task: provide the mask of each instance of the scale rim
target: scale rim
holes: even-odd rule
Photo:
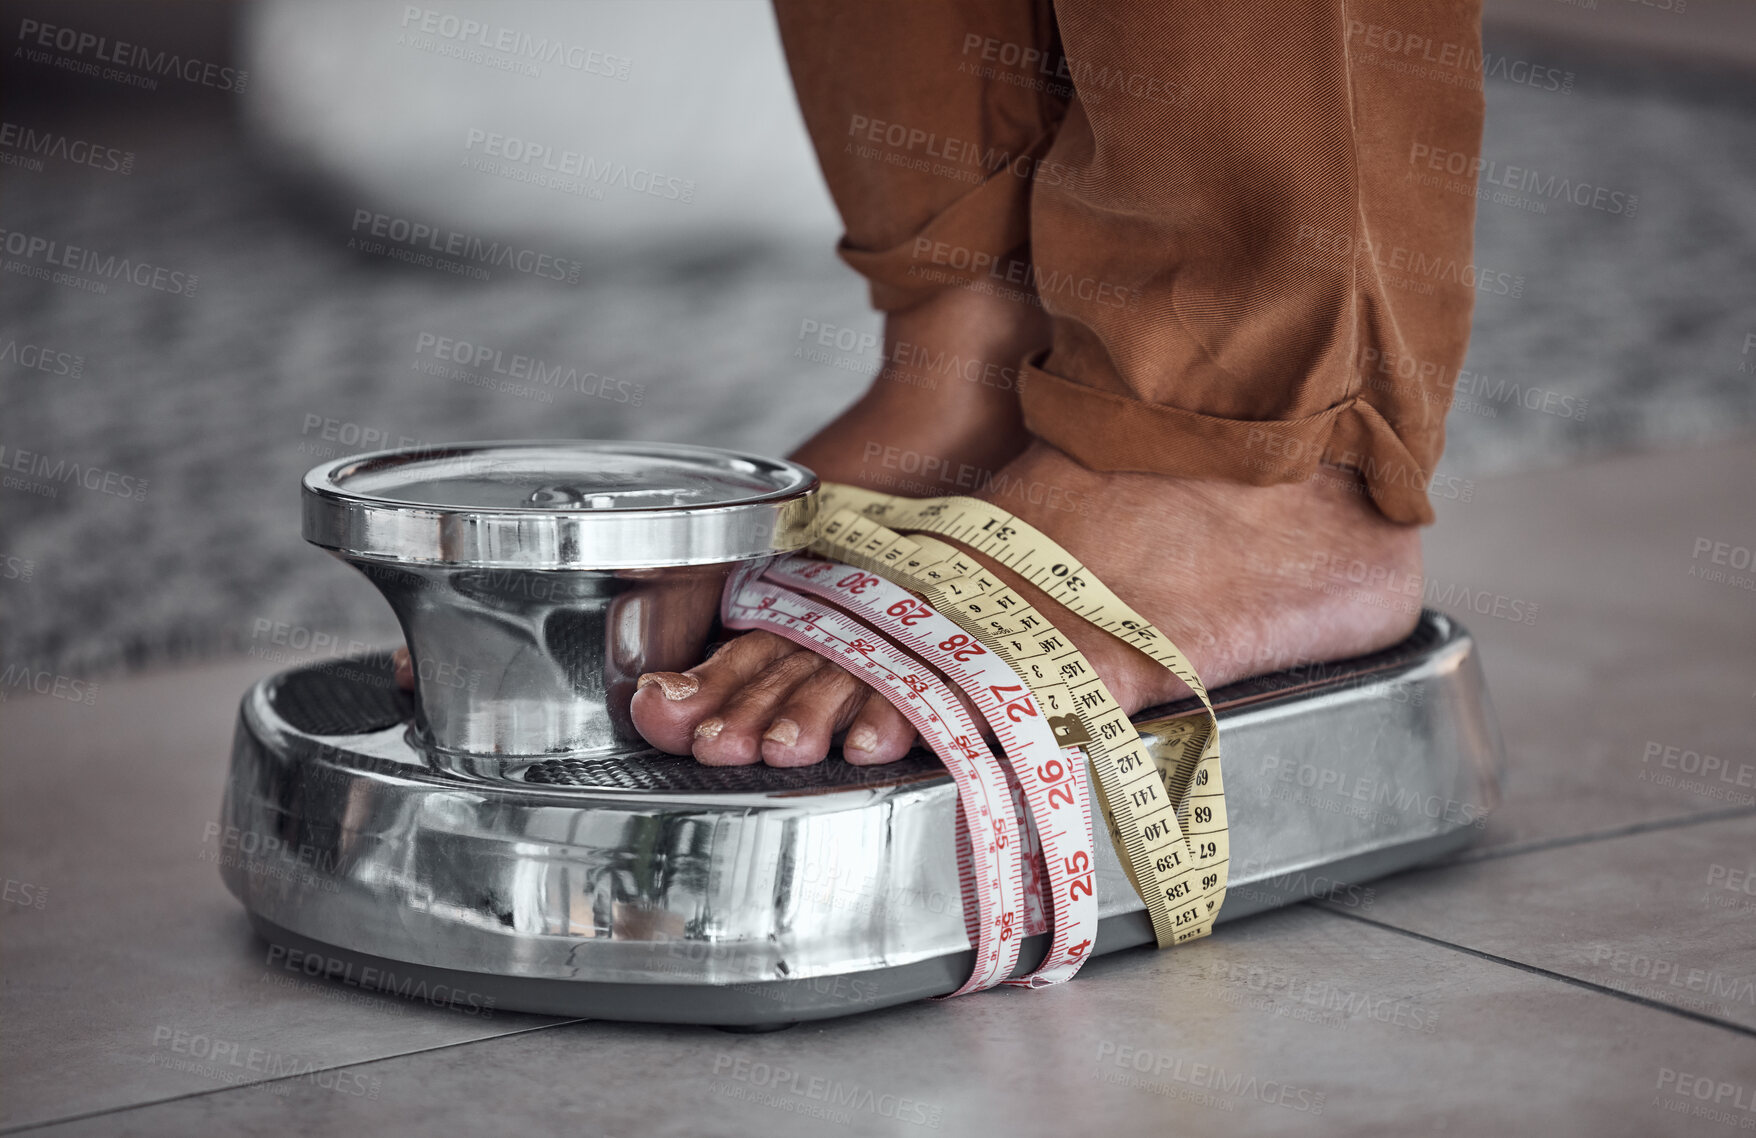
[[[303,535],[307,541],[349,560],[455,569],[632,570],[725,564],[773,557],[805,548],[813,538],[820,483],[814,472],[797,463],[728,449],[675,443],[637,443],[612,440],[535,439],[462,442],[371,451],[317,464],[302,478]],[[355,477],[415,463],[507,457],[542,449],[696,464],[704,470],[758,477],[775,488],[702,505],[559,510],[548,506],[455,506],[355,491],[346,484]]]

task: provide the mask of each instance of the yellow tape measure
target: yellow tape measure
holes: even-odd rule
[[[924,595],[933,605],[1007,661],[1030,686],[1062,745],[1085,749],[1107,825],[1132,883],[1145,903],[1161,948],[1208,934],[1225,897],[1229,848],[1216,719],[1204,685],[1176,646],[1048,536],[991,503],[969,498],[905,499],[833,483],[824,486],[816,551],[890,578]],[[1199,697],[1205,710],[1175,719],[1165,728],[1157,761],[1083,655],[1042,614],[968,555],[926,533],[939,534],[969,546],[1014,571],[1083,619],[1144,652],[1184,681]]]

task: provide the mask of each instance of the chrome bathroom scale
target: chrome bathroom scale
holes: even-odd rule
[[[645,747],[626,712],[639,674],[693,665],[714,636],[718,597],[728,583],[810,543],[817,479],[796,464],[706,448],[651,444],[541,442],[470,444],[363,455],[316,468],[304,479],[304,536],[362,570],[396,610],[414,658],[416,693],[397,687],[388,654],[316,663],[261,680],[243,698],[220,827],[222,875],[283,967],[375,991],[445,995],[452,1005],[625,1020],[762,1028],[855,1013],[955,991],[972,969],[955,846],[956,786],[936,757],[922,751],[885,766],[709,767]],[[1471,843],[1498,797],[1504,754],[1473,639],[1453,619],[1428,610],[1404,643],[1365,657],[1262,676],[1215,690],[1233,855],[1221,923],[1316,896],[1360,906],[1372,879],[1430,861]],[[1099,828],[1099,954],[1154,942],[1147,912]],[[1194,710],[1193,700],[1134,717],[1149,747],[1157,724]],[[1037,964],[1047,936],[1027,939],[1017,972]]]

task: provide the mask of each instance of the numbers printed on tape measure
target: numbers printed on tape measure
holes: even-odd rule
[[[964,914],[978,963],[958,994],[1001,982],[1038,985],[1071,979],[1095,942],[1097,918],[1090,793],[1094,789],[1124,867],[1146,905],[1161,947],[1207,935],[1224,900],[1229,856],[1217,724],[1202,683],[1175,645],[1053,541],[998,507],[972,499],[908,500],[828,483],[814,552],[832,562],[795,555],[769,566],[761,581],[743,580],[728,590],[723,615],[733,627],[764,626],[830,657],[876,688],[907,715],[959,784],[960,878],[973,905]],[[1142,650],[1183,680],[1201,699],[1203,710],[1160,725],[1155,756],[1080,652],[1040,612],[977,561],[932,534],[965,543],[1025,578],[1082,618]],[[1035,973],[1011,981],[1021,934],[1044,927],[1052,930],[1049,952]],[[963,707],[931,673],[935,669],[965,693],[994,735],[1016,779],[1012,787]],[[1019,831],[1014,797],[1033,825]],[[840,608],[813,605],[808,594]]]
[[[1180,650],[1047,536],[990,503],[964,497],[926,501],[895,498],[850,486],[826,485],[818,552],[896,579],[914,589],[1016,669],[1053,718],[1057,741],[1086,748],[1105,817],[1134,885],[1146,903],[1161,947],[1207,934],[1223,900],[1229,859],[1216,721],[1204,687]],[[1039,613],[978,563],[927,533],[963,542],[1022,576],[1082,618],[1145,652],[1185,682],[1201,700],[1204,711],[1183,717],[1161,737],[1162,770],[1086,661]],[[1181,908],[1172,903],[1192,894],[1196,900]],[[1180,855],[1161,870],[1167,851]]]
[[[949,618],[922,603],[900,585],[888,582],[857,594],[829,580],[835,576],[830,563],[791,556],[768,569],[767,579],[840,604],[945,674],[966,695],[989,724],[1018,781],[1037,836],[1048,879],[1045,900],[1050,911],[1050,945],[1041,965],[1031,974],[1009,983],[1036,986],[1069,980],[1081,966],[1097,933],[1097,912],[1093,878],[1092,820],[1089,794],[1083,780],[1076,776],[1086,759],[1077,748],[1063,749],[1036,703],[1029,688],[997,654],[984,650]],[[919,617],[907,623],[894,620],[900,612]]]
[[[961,703],[943,685],[918,682],[917,663],[878,633],[839,612],[818,610],[804,597],[776,583],[750,580],[729,589],[721,610],[727,626],[742,628],[763,627],[849,666],[848,655],[855,652],[861,658],[849,668],[888,699],[908,718],[958,783],[960,817],[970,839],[959,844],[971,858],[959,866],[966,897],[966,919],[978,960],[970,977],[953,996],[1005,982],[1017,963],[1024,898],[1020,843],[1012,841],[1016,821],[1004,775]],[[866,577],[863,589],[882,582]]]

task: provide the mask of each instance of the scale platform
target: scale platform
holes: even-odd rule
[[[936,758],[923,751],[882,767],[854,767],[835,757],[808,769],[712,768],[651,750],[603,758],[531,757],[507,759],[422,746],[413,699],[395,686],[387,655],[296,668],[257,683],[243,700],[219,835],[223,877],[282,966],[370,990],[414,994],[472,1011],[489,1008],[608,1019],[767,1028],[870,1010],[954,991],[971,970],[954,845],[955,786]],[[1366,657],[1261,677],[1216,690],[1233,857],[1221,923],[1316,896],[1355,906],[1370,902],[1364,882],[1435,859],[1471,843],[1498,797],[1504,752],[1473,640],[1455,620],[1429,610],[1405,643]],[[1150,923],[1104,834],[1098,834],[1099,954],[1152,943]],[[1139,715],[1135,724],[1151,744],[1155,723],[1194,709],[1193,701]],[[1046,935],[1025,941],[1020,974],[1042,957]]]

